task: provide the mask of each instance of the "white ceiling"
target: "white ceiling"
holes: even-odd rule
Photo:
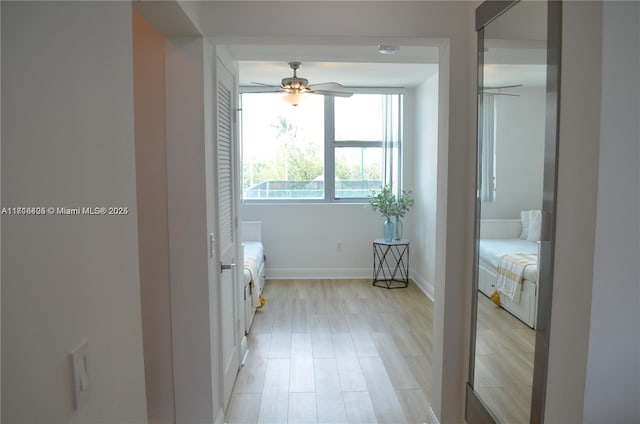
[[[415,87],[436,73],[437,65],[427,64],[362,63],[341,62],[304,62],[297,73],[299,77],[307,78],[310,84],[316,84],[326,82],[337,82],[348,87]],[[259,83],[273,85],[279,85],[282,78],[293,76],[287,62],[251,61],[239,61],[239,68],[240,86],[250,86]]]
[[[288,61],[301,61],[302,65],[298,72],[298,76],[308,79],[311,85],[326,82],[338,82],[347,87],[398,87],[411,88],[419,85],[437,72],[438,51],[436,47],[411,45],[407,46],[401,45],[396,53],[389,55],[380,54],[375,44],[365,45],[285,44],[231,44],[225,45],[233,57],[238,60],[239,74],[239,82],[241,86],[253,86],[261,84],[280,85],[281,78],[293,76]],[[526,86],[543,86],[546,80],[546,68],[544,64],[544,50],[539,48],[515,49],[511,46],[492,46],[488,50],[485,72],[485,85],[492,86],[522,84]]]
[[[194,1],[184,0],[180,5],[197,23],[200,30],[213,39],[215,45],[224,45],[239,64],[240,84],[245,85],[255,82],[278,85],[281,79],[292,75],[287,62],[298,61],[303,63],[298,75],[308,79],[311,84],[334,81],[349,86],[415,87],[437,71],[440,39],[420,37],[421,31],[402,31],[403,21],[420,22],[407,19],[427,12],[418,6],[422,2],[398,2],[400,9],[392,2],[292,2]],[[537,21],[526,7],[520,6],[522,17],[513,28],[493,25],[498,34],[488,34],[485,46],[488,50],[487,63],[504,64],[504,68],[487,73],[490,85],[508,85],[513,84],[540,85],[544,83],[539,51],[534,54],[538,59],[532,61],[531,48],[536,49],[535,41],[529,43],[520,53],[504,40],[511,30],[525,31],[527,40],[540,40],[543,28],[532,27],[531,23]],[[377,44],[399,45],[400,50],[392,55],[382,55],[377,52]],[[396,20],[398,30],[389,24],[394,16],[400,17],[403,12],[405,18]],[[382,25],[380,32],[366,25],[367,21]],[[385,35],[362,36],[373,32]],[[136,2],[138,8],[148,2]],[[342,29],[332,35],[335,28]]]
[[[486,39],[484,59],[485,63],[484,70],[485,86],[493,86],[521,84],[528,86],[543,86],[546,82],[546,42],[530,40],[516,40]]]
[[[502,64],[489,64],[484,66],[484,76],[485,86],[489,87],[493,87],[513,85],[534,86],[538,87],[546,85],[546,65],[540,65]]]
[[[372,43],[367,45],[285,44],[226,44],[227,48],[233,57],[238,60],[240,85],[253,85],[257,83],[279,85],[282,78],[293,76],[288,63],[292,61],[299,61],[303,63],[297,75],[308,79],[310,84],[326,82],[337,82],[350,87],[415,87],[437,72],[438,49],[434,47],[420,46],[400,46],[396,54],[384,55],[378,52],[377,45]]]

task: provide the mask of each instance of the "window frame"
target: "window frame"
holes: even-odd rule
[[[497,134],[496,128],[497,124],[497,116],[496,111],[497,105],[496,98],[497,94],[484,93],[482,97],[482,131],[483,131],[480,148],[480,160],[482,176],[478,195],[482,203],[496,203],[496,180],[497,174],[496,172]]]
[[[385,141],[347,140],[335,141],[335,97],[325,96],[324,103],[324,198],[306,199],[302,198],[292,199],[270,199],[266,198],[258,199],[244,199],[244,186],[241,191],[241,204],[338,204],[365,204],[369,201],[367,197],[357,198],[353,197],[345,198],[335,198],[335,149],[342,147],[376,147],[385,148]],[[378,94],[382,95],[389,94],[401,96],[399,102],[398,133],[398,148],[397,169],[398,181],[390,184],[400,192],[403,187],[402,176],[404,156],[403,139],[406,115],[404,111],[410,90],[404,88],[382,87],[345,87],[348,91],[354,94]],[[240,95],[247,93],[257,93],[262,92],[261,88],[241,86],[239,91]],[[242,146],[240,147],[240,169],[243,169]]]

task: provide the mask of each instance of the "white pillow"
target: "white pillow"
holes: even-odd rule
[[[520,214],[522,231],[521,229],[520,239],[524,240],[528,238],[529,228],[529,210],[522,210]]]
[[[527,239],[529,241],[540,241],[541,235],[541,230],[542,210],[529,210],[529,225]]]

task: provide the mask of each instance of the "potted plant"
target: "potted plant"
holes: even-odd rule
[[[379,191],[373,190],[369,197],[369,203],[372,209],[386,218],[384,225],[384,240],[389,242],[394,239],[398,240],[402,238],[402,223],[400,220],[410,209],[414,203],[411,191],[403,190],[401,195],[396,197],[389,185],[384,185]],[[395,218],[395,225],[392,218]]]
[[[390,186],[386,185],[379,190],[374,190],[369,196],[369,203],[372,209],[373,210],[380,213],[386,219],[383,225],[384,231],[384,240],[388,242],[392,241],[394,232],[393,220],[391,219],[396,211],[396,196],[394,195]]]
[[[401,194],[397,198],[394,206],[393,215],[395,217],[394,230],[394,239],[399,241],[402,237],[403,229],[403,224],[400,218],[404,217],[406,213],[408,213],[410,209],[414,204],[414,201],[411,190],[403,190]]]

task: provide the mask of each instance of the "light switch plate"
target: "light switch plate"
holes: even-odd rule
[[[88,400],[91,385],[90,382],[89,366],[88,349],[88,342],[86,339],[69,354],[73,376],[73,389],[74,409],[76,410],[80,409]]]

